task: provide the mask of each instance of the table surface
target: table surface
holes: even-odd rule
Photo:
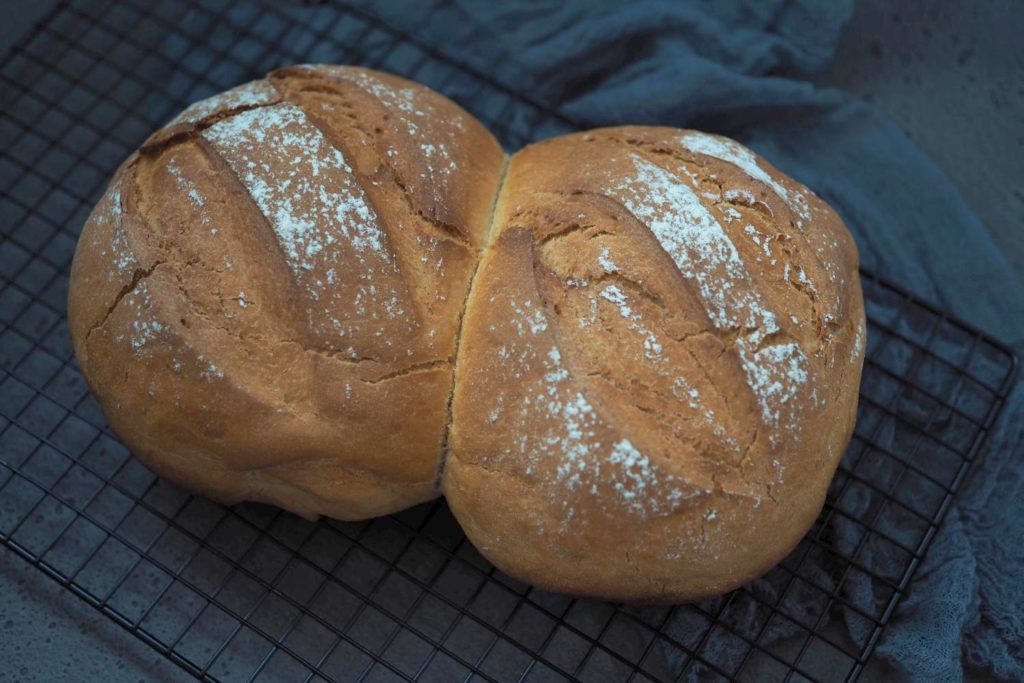
[[[905,0],[896,8],[885,0],[862,0],[845,30],[832,67],[814,78],[818,85],[839,87],[867,100],[901,126],[915,142],[952,179],[1019,275],[1024,279],[1024,239],[1020,238],[1024,217],[1024,85],[1024,53],[1010,43],[1010,32],[989,30],[997,23],[1024,25],[1024,3],[1008,0],[963,3]],[[0,620],[4,634],[0,641],[0,681],[106,680],[112,682],[190,680],[180,669],[43,576],[0,546]],[[54,5],[56,0],[6,0],[0,31],[0,54]],[[863,680],[884,679],[886,672],[870,666]],[[992,35],[1007,37],[1005,42],[989,39]]]
[[[976,2],[944,2],[933,0],[904,0],[898,4],[881,0],[862,0],[843,34],[832,67],[815,79],[818,84],[836,86],[860,97],[894,120],[957,186],[968,205],[977,213],[997,246],[1020,277],[1024,278],[1024,57],[1015,32],[997,29],[998,25],[1024,26],[1024,4],[1015,0],[980,0]]]

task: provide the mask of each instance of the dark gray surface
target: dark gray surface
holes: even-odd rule
[[[973,2],[906,0],[896,3],[879,0],[861,0],[843,34],[832,68],[818,79],[818,83],[834,85],[863,98],[881,112],[892,118],[956,185],[969,206],[977,213],[1000,249],[1019,274],[1024,275],[1024,51],[1019,30],[999,30],[1005,26],[1024,27],[1024,3],[1014,0],[984,0]]]
[[[57,4],[56,0],[4,0],[2,10],[3,18],[0,22],[0,52],[5,54],[12,45],[38,22],[49,11]]]
[[[2,7],[2,20],[0,20],[0,53],[5,53],[10,46],[57,4],[56,0],[4,0]]]
[[[1024,96],[1024,52],[1015,45],[988,39],[996,22],[1024,23],[1024,3],[1002,0],[974,3],[907,1],[894,10],[894,3],[877,0],[861,1],[839,47],[836,64],[818,79],[819,83],[836,85],[867,99],[892,118],[944,169],[979,215],[1018,272],[1024,273],[1024,239],[1021,233],[1024,214],[1024,130],[1021,113]],[[59,681],[68,680],[145,681],[184,680],[183,672],[9,553],[0,548],[0,659],[0,680]],[[0,51],[54,5],[53,0],[5,0],[0,25]],[[874,670],[866,679],[885,678]]]
[[[141,641],[127,634],[106,617],[88,607],[76,597],[42,575],[4,547],[0,546],[0,648],[0,681],[42,681],[55,683],[65,681],[152,682],[156,683],[192,680],[183,671]]]

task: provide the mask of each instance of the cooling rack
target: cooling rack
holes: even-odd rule
[[[722,598],[673,607],[638,607],[572,599],[520,584],[489,565],[466,540],[442,501],[365,523],[307,522],[268,506],[246,504],[227,509],[178,489],[149,472],[111,435],[75,364],[64,319],[68,271],[78,231],[114,169],[143,139],[188,103],[288,63],[322,61],[361,64],[405,74],[454,98],[484,121],[508,149],[577,127],[549,107],[354,8],[211,1],[186,5],[148,0],[62,2],[6,57],[0,76],[0,541],[34,567],[193,675],[206,680],[472,680],[505,681],[853,680],[860,674],[1002,407],[1017,364],[1009,349],[870,273],[862,273],[869,324],[869,341],[856,432],[814,528],[787,559],[765,577]]]

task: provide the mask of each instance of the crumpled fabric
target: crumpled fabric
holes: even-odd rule
[[[605,1],[491,3],[439,0],[410,3],[389,0],[358,5],[426,44],[588,127],[634,123],[697,128],[737,138],[825,198],[843,217],[858,243],[863,265],[997,337],[1024,349],[1024,284],[1003,259],[979,221],[949,181],[896,126],[862,102],[836,90],[815,87],[807,78],[830,62],[853,0],[820,3],[809,0],[644,1],[625,4]],[[1018,381],[969,481],[950,510],[875,652],[910,681],[960,680],[965,671],[1012,680],[1024,679],[1024,452],[1024,385]],[[834,541],[840,549],[851,550],[857,539],[839,523]],[[869,586],[852,581],[847,586],[854,601],[860,599]],[[865,625],[848,614],[845,625],[855,636]],[[825,567],[811,567],[823,584],[834,580]],[[710,639],[706,647],[735,647],[735,641]],[[771,593],[773,586],[755,584],[751,589]]]

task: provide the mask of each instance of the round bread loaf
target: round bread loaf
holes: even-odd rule
[[[840,220],[820,199],[732,140],[691,131],[645,127],[601,129],[537,143],[507,161],[495,139],[474,118],[442,96],[400,78],[354,67],[304,66],[283,69],[188,108],[124,163],[85,226],[70,275],[69,322],[78,360],[111,425],[137,455],[163,476],[223,501],[264,500],[304,515],[357,519],[386,514],[444,493],[466,533],[488,559],[513,576],[553,590],[615,599],[677,601],[721,593],[761,574],[787,553],[812,524],[852,430],[866,335],[855,247]]]
[[[468,536],[488,559],[515,577],[559,591],[624,600],[686,600],[721,593],[761,575],[789,552],[813,523],[853,428],[864,345],[864,317],[855,246],[838,217],[826,204],[731,140],[686,130],[627,127],[579,133],[536,144],[513,156],[499,199],[489,244],[467,303],[456,375],[450,452],[444,472],[443,491]]]
[[[69,324],[79,364],[114,430],[143,461],[168,478],[225,502],[260,499],[302,514],[354,519],[386,514],[436,496],[437,467],[445,436],[458,325],[505,159],[495,139],[476,120],[448,99],[404,79],[363,69],[319,66],[287,68],[192,106],[154,136],[121,167],[84,228],[70,273]]]

